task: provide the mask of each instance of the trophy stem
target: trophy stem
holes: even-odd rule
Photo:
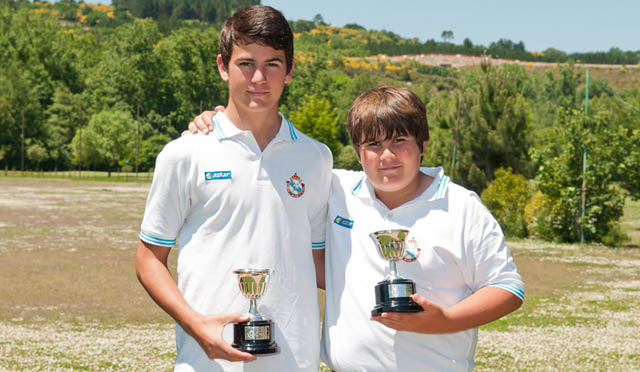
[[[390,272],[389,277],[392,278],[398,278],[399,276],[397,270],[396,262],[394,261],[390,261]]]
[[[250,306],[249,313],[251,316],[251,320],[263,320],[262,316],[259,313],[257,309],[257,301],[255,298],[251,298],[250,301]]]

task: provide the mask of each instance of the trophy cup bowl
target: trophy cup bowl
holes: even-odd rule
[[[380,257],[389,262],[389,273],[383,281],[377,283],[375,290],[376,304],[371,312],[372,316],[378,316],[385,312],[418,312],[423,311],[422,307],[415,302],[409,297],[415,293],[415,284],[412,280],[403,278],[397,272],[396,262],[404,256],[405,250],[405,242],[409,232],[408,230],[398,229],[392,230],[383,230],[371,233],[369,236],[374,242],[378,253]]]
[[[267,354],[271,354],[278,351],[278,346],[274,340],[273,329],[273,324],[271,320],[264,319],[257,309],[257,301],[264,293],[268,283],[269,275],[273,272],[269,269],[242,269],[233,271],[237,276],[240,291],[244,296],[250,300],[249,321],[237,323],[233,323],[234,335],[234,340],[231,347],[256,355]]]

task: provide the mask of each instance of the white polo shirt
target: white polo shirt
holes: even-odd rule
[[[273,270],[265,294],[258,301],[258,309],[264,317],[274,322],[276,342],[281,350],[278,354],[258,357],[254,362],[233,362],[216,359],[211,362],[194,339],[177,326],[176,332],[177,352],[175,371],[317,371],[319,366],[319,339],[320,327],[312,247],[323,248],[326,222],[326,209],[331,177],[332,158],[327,146],[304,135],[283,117],[279,132],[262,153],[250,131],[241,131],[220,112],[214,118],[215,132],[209,135],[187,135],[171,142],[159,154],[141,228],[140,239],[149,243],[169,247],[178,245],[178,287],[189,305],[201,314],[248,313],[250,301],[241,295],[234,270],[244,268],[268,268]],[[229,324],[225,329],[225,340],[232,341],[232,328]]]
[[[524,285],[507,248],[499,225],[474,193],[450,182],[441,168],[421,168],[422,172],[434,177],[432,184],[417,198],[391,211],[376,198],[372,187],[363,172],[334,170],[329,202],[326,257],[326,302],[323,329],[322,359],[333,369],[340,372],[355,371],[380,372],[399,371],[472,371],[477,337],[477,328],[454,333],[429,335],[390,329],[370,319],[375,302],[374,286],[388,273],[388,262],[379,257],[369,234],[380,229],[408,228],[410,232],[408,240],[417,253],[417,261],[397,263],[399,275],[415,281],[418,294],[446,308],[452,306],[485,286],[498,286],[524,299]]]

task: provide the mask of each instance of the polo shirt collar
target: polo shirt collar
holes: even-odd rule
[[[219,140],[223,140],[231,138],[246,131],[241,130],[234,125],[223,112],[218,112],[212,119],[214,127],[214,133]],[[280,129],[272,141],[274,142],[285,141],[294,141],[298,139],[298,135],[293,124],[286,119],[282,113],[278,113],[282,120],[281,119]]]
[[[442,167],[428,168],[430,167],[420,167],[421,172],[434,178],[432,182],[426,190],[419,196],[412,201],[434,201],[445,197],[447,188],[449,181],[449,177],[445,175]],[[354,184],[352,188],[352,194],[364,200],[377,200],[373,186],[363,173],[363,177]]]

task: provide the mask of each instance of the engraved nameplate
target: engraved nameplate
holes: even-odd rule
[[[267,324],[267,326],[246,326],[244,329],[245,336],[244,339],[250,341],[269,340],[270,338],[269,332],[270,328]]]
[[[410,284],[389,284],[388,287],[389,297],[392,298],[405,297],[409,297],[413,294],[412,289],[412,285]]]

